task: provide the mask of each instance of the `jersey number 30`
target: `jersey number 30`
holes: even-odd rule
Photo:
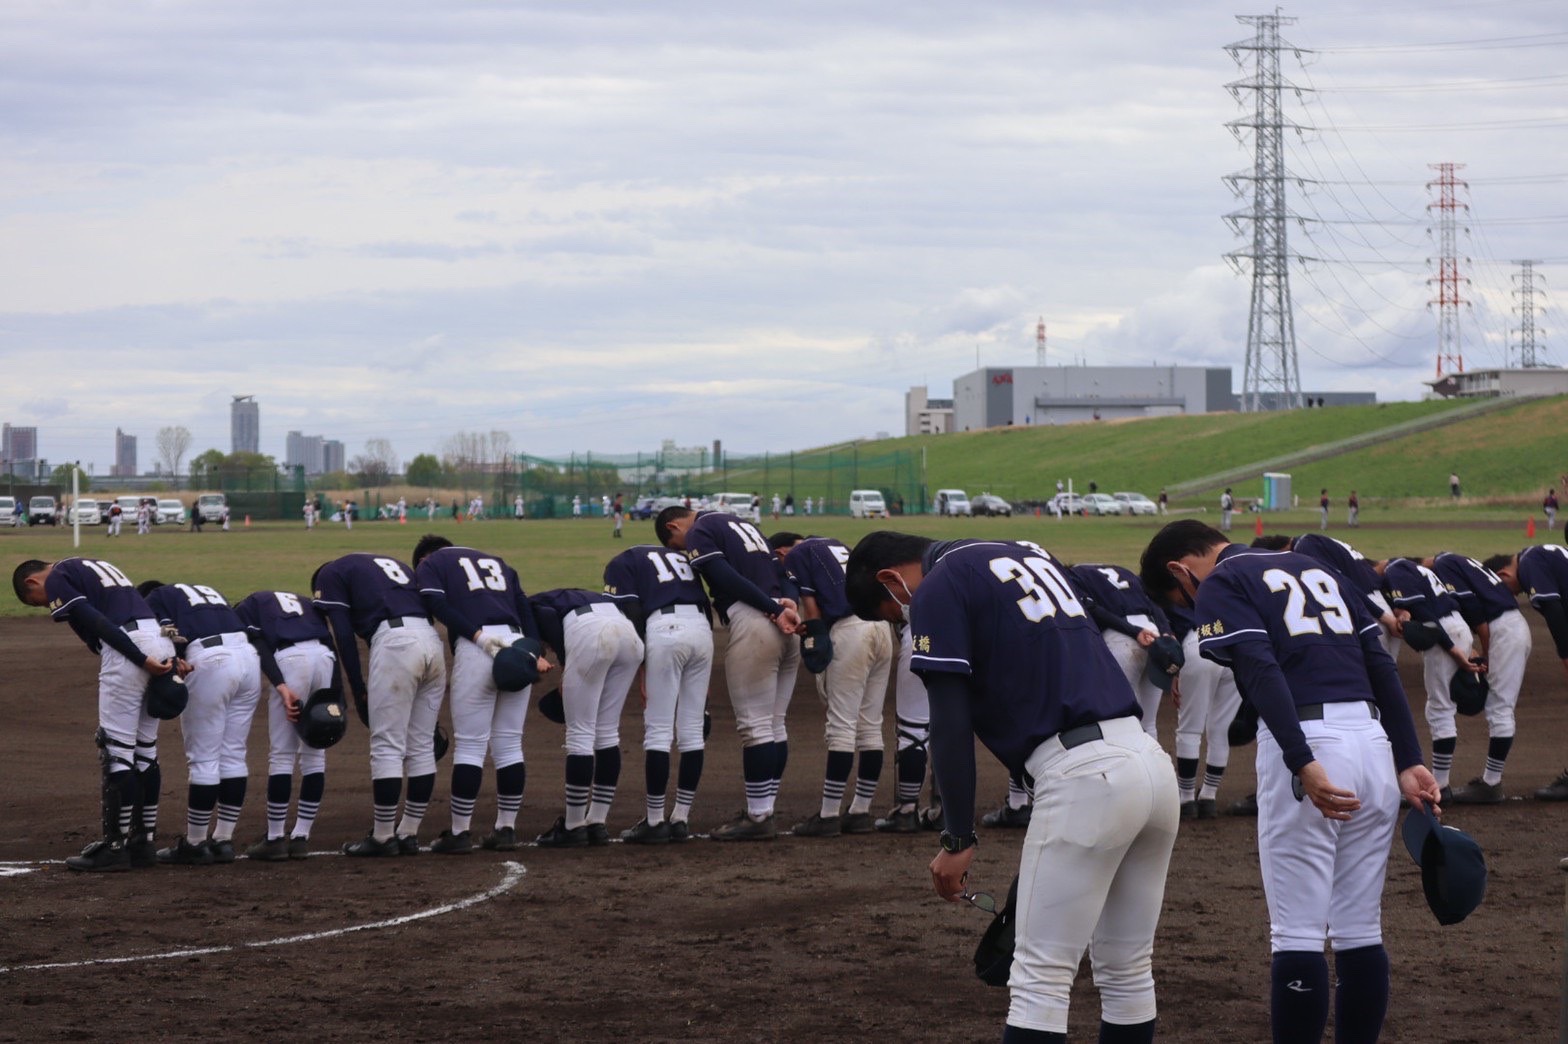
[[[1066,580],[1048,560],[1032,557],[1025,559],[1023,563],[1007,556],[990,560],[990,569],[997,578],[1005,582],[1016,582],[1026,594],[1017,600],[1017,604],[1029,622],[1038,622],[1048,617],[1054,617],[1059,610],[1066,616],[1079,618],[1087,614]]]

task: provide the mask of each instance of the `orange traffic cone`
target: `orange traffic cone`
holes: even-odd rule
[[[406,525],[406,516],[401,514],[399,516],[399,523],[402,525]]]
[[[460,524],[463,520],[463,516],[462,513],[459,513],[454,516],[456,522]]]
[[[1533,517],[1527,518],[1526,535],[1528,539],[1534,539],[1536,531],[1535,523]]]
[[[1262,515],[1258,514],[1255,519],[1254,531],[1256,536],[1260,537],[1264,535],[1264,525]]]
[[[247,514],[244,519],[244,527],[249,528],[251,525],[251,516]]]

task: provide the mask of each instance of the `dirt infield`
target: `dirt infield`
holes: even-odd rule
[[[354,862],[331,854],[301,862],[74,876],[56,863],[97,833],[97,765],[92,742],[96,664],[66,628],[38,619],[6,621],[0,631],[0,711],[6,720],[0,855],[0,887],[0,1042],[138,1037],[175,1040],[309,1035],[310,1039],[727,1040],[990,1040],[999,1037],[1007,995],[974,979],[968,959],[987,917],[931,896],[925,866],[936,849],[934,836],[780,840],[771,844],[608,848]],[[1399,848],[1391,859],[1384,917],[1395,985],[1385,1040],[1518,1041],[1554,1039],[1561,963],[1562,856],[1568,807],[1524,800],[1496,808],[1450,810],[1448,820],[1476,835],[1488,853],[1492,879],[1486,903],[1466,924],[1440,929],[1421,901],[1416,870]],[[1267,1038],[1268,942],[1252,819],[1184,822],[1171,872],[1156,953],[1163,1040],[1249,1043]],[[1568,716],[1564,674],[1541,624],[1530,614],[1536,642],[1506,786],[1525,795],[1561,771]],[[356,727],[330,755],[328,789],[313,845],[323,853],[364,832],[370,820],[365,731]],[[791,760],[779,806],[785,823],[815,810],[823,756],[819,704],[804,672],[791,717]],[[694,825],[706,829],[740,807],[739,757],[721,679],[715,679],[715,727]],[[526,738],[530,780],[518,832],[541,832],[559,811],[562,761],[559,728],[531,711]],[[641,815],[640,718],[634,706],[622,726],[626,766],[611,828],[627,827]],[[177,727],[163,729],[162,836],[183,825],[185,776]],[[1019,833],[989,831],[982,838],[974,886],[1004,891],[1017,863]],[[265,731],[258,726],[251,743],[252,786],[238,836],[249,841],[262,831]],[[1478,774],[1485,753],[1484,722],[1463,719],[1456,780]],[[1098,1005],[1086,970],[1074,995],[1072,1039],[1093,1039]],[[1251,790],[1252,751],[1238,751],[1220,796],[1222,804]],[[423,832],[427,842],[446,824],[447,761]],[[982,802],[1000,797],[1004,774],[983,756]],[[493,800],[489,775],[474,822],[487,828]],[[1402,668],[1412,695],[1421,691],[1412,654]],[[889,763],[878,807],[891,796]]]

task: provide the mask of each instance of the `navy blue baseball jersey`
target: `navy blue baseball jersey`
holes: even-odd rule
[[[1193,610],[1189,607],[1171,602],[1162,604],[1162,608],[1166,615],[1171,628],[1171,632],[1178,640],[1185,641],[1186,636],[1196,627],[1196,620]]]
[[[1436,623],[1443,617],[1459,611],[1458,604],[1443,582],[1435,573],[1418,563],[1405,559],[1392,559],[1385,566],[1383,581],[1385,590],[1392,606],[1408,611],[1413,619]]]
[[[911,670],[923,675],[950,673],[969,676],[970,715],[975,736],[1012,772],[1022,772],[1029,756],[1045,739],[1074,726],[1140,714],[1135,695],[1063,570],[1041,547],[1023,542],[964,540],[934,543],[923,558],[924,578],[915,592],[911,609],[912,645]]]
[[[579,608],[601,603],[614,604],[615,599],[606,594],[580,589],[551,589],[532,595],[528,600],[540,633],[539,637],[557,651],[558,655],[564,659],[566,652],[564,637],[564,619]]]
[[[1164,613],[1152,603],[1136,573],[1119,566],[1092,564],[1079,564],[1068,568],[1069,576],[1082,596],[1086,597],[1107,612],[1128,622],[1139,629],[1163,630],[1160,621]]]
[[[1545,602],[1554,601],[1561,602],[1564,590],[1568,588],[1568,548],[1557,545],[1536,545],[1524,549],[1519,553],[1517,561],[1517,579],[1522,591],[1527,595],[1532,605],[1540,608]]]
[[[1234,670],[1243,695],[1256,707],[1281,747],[1288,768],[1294,773],[1314,758],[1300,728],[1297,710],[1304,705],[1365,700],[1376,704],[1394,749],[1396,765],[1400,770],[1420,762],[1421,756],[1407,702],[1394,665],[1379,641],[1380,627],[1354,592],[1346,589],[1336,571],[1301,553],[1252,550],[1236,544],[1222,549],[1216,568],[1198,586],[1196,601],[1200,654]]]
[[[684,554],[658,545],[643,544],[631,547],[612,558],[604,570],[604,593],[618,602],[635,601],[645,617],[665,607],[679,605],[695,605],[705,613],[709,610],[709,597]]]
[[[1334,569],[1363,599],[1367,599],[1372,612],[1376,615],[1382,613],[1382,607],[1370,602],[1370,595],[1381,592],[1381,581],[1373,564],[1349,544],[1320,533],[1308,533],[1294,539],[1292,549]]]
[[[260,636],[272,650],[277,650],[312,639],[330,645],[330,636],[325,622],[308,597],[288,592],[267,590],[252,593],[235,605],[233,609],[245,626],[247,633]]]
[[[721,557],[745,580],[751,583],[768,598],[777,599],[782,591],[781,572],[775,555],[756,526],[734,515],[721,512],[700,512],[686,534],[686,552],[691,564],[700,570],[707,561]],[[721,591],[714,591],[714,603],[722,613],[737,599]]]
[[[209,585],[175,583],[156,588],[147,595],[147,602],[156,614],[160,623],[174,626],[182,637],[190,641],[225,634],[246,632],[246,626],[221,593]]]
[[[847,600],[845,567],[851,550],[838,539],[815,537],[800,541],[789,550],[784,560],[784,569],[802,593],[815,599],[820,616],[829,626],[853,614]]]
[[[93,652],[100,652],[101,640],[72,615],[78,607],[88,607],[105,617],[111,626],[120,627],[137,620],[155,619],[155,614],[124,573],[110,563],[97,559],[71,558],[55,562],[46,579],[44,587],[51,616],[56,622],[66,622]]]
[[[449,643],[455,646],[457,638],[471,638],[480,627],[491,625],[511,625],[526,633],[536,630],[526,595],[515,570],[500,558],[471,548],[451,546],[438,549],[425,557],[415,571],[415,580],[423,605],[447,625]]]
[[[1434,557],[1432,569],[1452,592],[1458,603],[1459,611],[1472,628],[1496,619],[1507,612],[1519,610],[1515,597],[1496,575],[1476,560],[1454,552],[1443,552]]]
[[[413,583],[413,570],[405,564],[388,556],[362,552],[345,555],[322,566],[316,578],[314,596],[316,607],[329,617],[334,611],[347,612],[353,632],[368,642],[380,624],[390,618],[413,617],[429,618]]]

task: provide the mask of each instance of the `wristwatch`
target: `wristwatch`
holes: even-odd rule
[[[973,847],[977,844],[977,837],[974,831],[960,837],[943,831],[940,837],[941,848],[948,853],[958,853]]]

